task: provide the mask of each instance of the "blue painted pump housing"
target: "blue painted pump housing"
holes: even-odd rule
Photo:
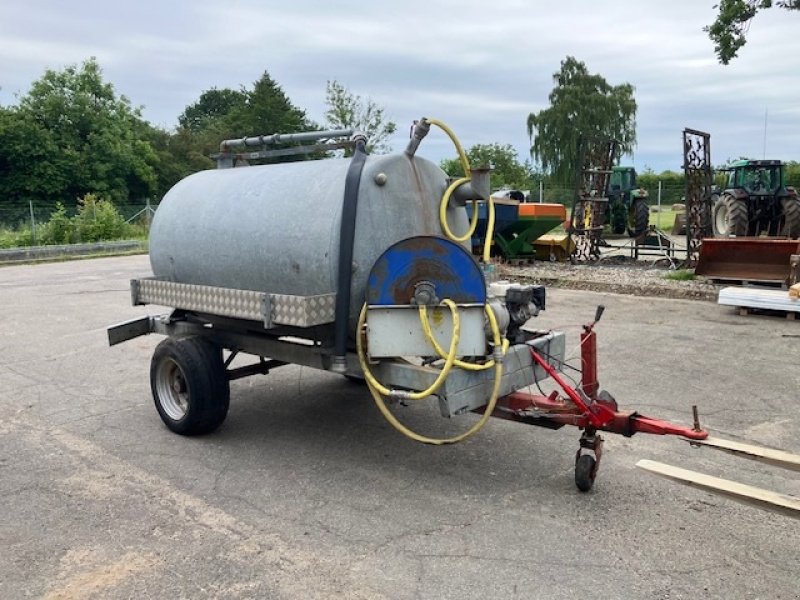
[[[443,237],[433,236],[415,236],[397,242],[384,251],[376,261],[368,277],[366,287],[366,301],[369,306],[393,306],[414,304],[423,291],[430,303],[437,303],[445,298],[460,304],[486,304],[486,284],[482,270],[472,255],[461,245]]]

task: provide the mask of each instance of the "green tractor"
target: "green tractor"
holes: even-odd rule
[[[613,233],[622,235],[626,230],[630,237],[637,238],[648,229],[649,219],[648,191],[637,186],[636,173],[634,167],[626,167],[618,166],[613,167],[608,192],[609,203],[608,208],[608,219]]]
[[[722,169],[727,173],[725,188],[720,195],[712,195],[712,223],[714,236],[720,238],[732,236],[759,236],[763,231],[772,236],[787,236],[791,238],[800,237],[800,199],[794,188],[785,186],[784,165],[778,160],[743,160],[734,162],[728,169]]]

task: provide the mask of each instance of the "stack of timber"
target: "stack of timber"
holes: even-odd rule
[[[741,314],[747,314],[752,310],[778,311],[786,314],[787,319],[793,320],[800,311],[800,298],[798,294],[800,290],[800,284],[795,284],[788,291],[761,287],[725,287],[719,293],[718,304],[732,306],[739,308]]]

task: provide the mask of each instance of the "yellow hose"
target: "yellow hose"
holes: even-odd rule
[[[436,393],[444,382],[456,360],[458,343],[460,336],[460,317],[456,303],[446,298],[443,302],[450,310],[453,322],[453,333],[445,364],[437,378],[430,387],[423,391],[409,393],[406,397],[411,400],[421,400]],[[366,319],[367,306],[364,304],[359,319],[357,331],[357,343],[359,362],[368,385],[384,395],[391,395],[392,391],[379,382],[370,371],[362,347],[361,332]],[[424,311],[424,305],[419,309]]]
[[[383,396],[391,394],[391,390],[380,384],[370,371],[363,346],[362,335],[364,325],[366,321],[367,308],[365,303],[359,318],[357,333],[357,350],[359,362],[371,394],[377,406],[385,418],[395,429],[412,440],[431,445],[439,445],[452,444],[462,441],[480,430],[486,423],[491,416],[496,406],[502,378],[503,367],[501,361],[494,361],[495,374],[492,391],[485,410],[481,418],[468,430],[458,435],[448,438],[433,438],[416,433],[401,423],[386,406]],[[443,303],[448,306],[453,316],[453,334],[445,366],[448,372],[455,362],[458,334],[460,334],[457,309],[454,303],[446,299]],[[494,313],[487,312],[496,346],[501,343],[505,352],[508,346],[508,340],[501,341],[501,336]],[[436,390],[444,380],[443,374],[444,368],[434,383],[427,390],[407,395],[412,399],[418,399],[432,394],[431,390]],[[421,319],[424,307],[420,307]],[[424,314],[425,322],[427,322],[427,314]]]
[[[454,234],[448,225],[446,212],[451,197],[456,188],[471,181],[470,176],[471,170],[468,158],[455,134],[450,127],[438,119],[426,118],[427,122],[440,128],[448,135],[455,147],[464,172],[465,176],[454,181],[446,190],[441,200],[439,216],[442,230],[449,239],[456,242],[464,242],[471,238],[475,231],[478,221],[478,202],[473,200],[473,213],[468,231],[460,237]],[[483,263],[489,263],[495,223],[495,209],[491,194],[487,202],[488,218],[487,226],[482,257]]]
[[[495,223],[495,208],[493,200],[490,193],[487,205],[488,214],[487,229],[484,241],[484,245],[482,259],[484,263],[489,263],[491,255],[491,245],[493,240],[493,236]]]
[[[446,358],[447,354],[435,338],[428,319],[425,307],[421,305],[420,310],[420,319],[425,336],[438,355],[442,358]],[[494,337],[494,342],[495,346],[502,346],[504,355],[509,343],[507,339],[501,342],[499,338],[499,328],[497,327],[496,318],[488,304],[484,307],[493,332],[497,331],[498,335]],[[496,364],[493,359],[481,364],[471,363],[456,359],[453,366],[467,370],[478,371],[491,368]]]
[[[438,127],[446,133],[453,143],[456,149],[458,156],[463,168],[465,178],[469,178],[471,173],[469,161],[457,137],[450,127],[440,120],[431,118],[424,119],[429,123]]]
[[[458,236],[451,231],[447,219],[447,210],[452,193],[461,185],[471,181],[467,176],[456,180],[447,188],[441,199],[439,213],[442,230],[449,239],[456,242],[463,242],[471,238],[474,233],[478,223],[478,202],[473,200],[473,212],[469,228],[465,234]]]

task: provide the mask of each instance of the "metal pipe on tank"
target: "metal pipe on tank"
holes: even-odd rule
[[[340,130],[335,130],[317,131],[287,134],[280,134],[264,135],[225,140],[220,143],[220,151],[224,152],[236,147],[244,146],[245,147],[262,146],[289,143],[301,143],[339,137],[348,137],[356,133],[354,129],[344,129]]]

